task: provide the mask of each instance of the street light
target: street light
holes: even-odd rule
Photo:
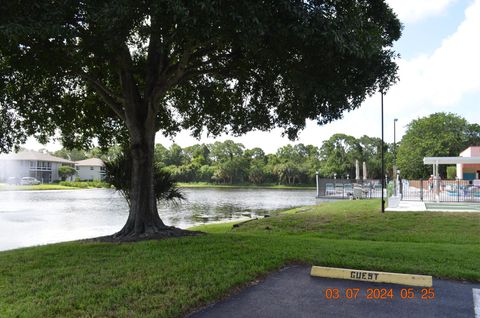
[[[394,167],[396,167],[396,123],[398,120],[396,117],[394,120],[394,143],[393,147],[394,159]]]
[[[396,123],[398,120],[396,117],[394,120],[394,134],[393,153],[393,166],[394,186],[394,190],[395,196],[397,193],[397,188],[396,190],[397,185],[396,181],[397,177],[395,176],[397,176],[396,155]]]
[[[383,178],[384,174],[385,176],[384,157],[384,116],[383,95],[383,91],[381,91],[381,143],[381,183],[382,187],[381,192],[381,212],[384,213],[385,211],[384,191],[385,185],[385,181]]]

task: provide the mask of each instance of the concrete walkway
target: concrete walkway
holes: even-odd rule
[[[395,204],[394,207],[389,207],[384,210],[390,212],[415,212],[419,211],[438,212],[480,212],[480,203],[462,202],[440,202],[438,203],[434,202],[412,201],[404,201],[402,200]]]
[[[393,207],[387,207],[384,211],[391,212],[402,212],[421,211],[426,211],[426,207],[423,201],[399,201],[397,206]]]
[[[187,317],[194,318],[248,318],[260,317],[265,318],[284,318],[299,317],[303,318],[324,317],[405,317],[411,318],[423,317],[475,317],[474,305],[480,300],[473,300],[476,294],[480,295],[480,284],[476,284],[434,279],[433,283],[434,299],[421,299],[422,288],[416,287],[412,290],[416,296],[412,299],[401,299],[401,290],[410,287],[406,286],[387,284],[375,284],[367,282],[319,278],[309,276],[311,266],[292,266],[269,276],[266,280],[257,285],[248,288],[226,300],[210,306]],[[377,289],[383,288],[392,289],[394,299],[366,299],[368,288]],[[326,289],[336,289],[343,298],[330,300],[326,298]],[[360,288],[356,299],[346,299],[345,294],[347,288],[351,290],[355,288]]]

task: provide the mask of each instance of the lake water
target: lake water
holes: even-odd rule
[[[0,250],[5,250],[29,246],[88,238],[112,234],[121,229],[126,221],[128,214],[128,208],[124,199],[115,191],[108,189],[89,189],[91,190],[43,191],[0,191]],[[187,228],[193,225],[261,216],[274,210],[285,209],[299,206],[316,204],[320,201],[315,198],[315,190],[240,189],[198,189],[192,188],[182,190],[188,200],[177,205],[165,206],[159,206],[159,213],[163,221],[168,225],[172,225],[182,228]]]

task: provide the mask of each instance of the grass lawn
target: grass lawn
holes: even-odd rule
[[[0,191],[4,191],[33,190],[69,190],[76,189],[75,187],[65,186],[57,184],[50,184],[28,185],[14,185],[0,184]]]
[[[0,253],[0,317],[139,317],[180,317],[205,304],[214,301],[288,263],[302,263],[328,266],[425,274],[442,277],[480,281],[480,213],[378,213],[379,200],[368,201],[344,201],[294,209],[279,216],[246,223],[232,230],[232,224],[213,224],[196,228],[210,233],[203,236],[124,244],[91,243],[73,242],[9,251]]]
[[[50,184],[28,185],[9,185],[4,183],[0,183],[0,191],[7,191],[30,190],[63,190],[82,189],[105,188],[110,188],[110,185],[107,183],[99,181],[62,181],[58,184]]]
[[[258,185],[250,184],[215,184],[204,182],[195,182],[191,183],[177,183],[179,187],[184,188],[237,188],[235,189],[242,188],[265,189],[299,189],[304,190],[306,189],[311,190],[315,190],[316,188],[315,186],[301,185],[296,185],[288,186],[290,185],[267,184]]]

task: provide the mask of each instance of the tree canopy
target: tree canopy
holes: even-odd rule
[[[347,173],[351,179],[355,178],[356,168],[355,163],[358,159],[360,167],[360,173],[363,173],[362,164],[365,161],[367,168],[367,178],[380,179],[382,174],[381,169],[381,152],[382,142],[380,138],[370,137],[365,135],[359,138],[344,134],[334,134],[327,140],[323,144],[320,149],[321,165],[320,174],[324,176],[331,177],[335,174],[340,178],[346,178]],[[391,175],[391,169],[393,165],[392,149],[392,145],[384,144],[385,162],[386,174]]]
[[[76,174],[77,172],[75,168],[74,167],[62,165],[58,169],[58,173],[62,179],[63,180]]]
[[[359,107],[366,97],[379,89],[385,90],[396,81],[397,66],[392,45],[401,35],[400,22],[384,0],[301,1],[291,0],[262,1],[214,0],[187,1],[183,0],[123,0],[45,1],[9,0],[0,2],[0,151],[6,151],[33,135],[43,142],[58,132],[67,148],[89,146],[94,137],[103,146],[120,142],[129,144],[132,163],[131,201],[130,216],[119,236],[153,233],[165,228],[157,213],[153,184],[154,137],[157,131],[170,136],[182,129],[190,129],[194,136],[200,136],[203,131],[215,136],[227,132],[238,135],[254,129],[268,130],[278,126],[291,138],[295,138],[308,118],[323,124],[342,117],[343,112]],[[226,162],[225,171],[231,169]]]
[[[343,134],[335,134],[320,146],[300,144],[281,146],[275,153],[267,154],[260,148],[247,149],[242,144],[229,140],[207,144],[198,144],[183,148],[175,144],[167,148],[159,144],[156,145],[155,164],[170,173],[175,180],[182,182],[211,182],[222,183],[285,184],[289,185],[300,184],[314,185],[317,170],[322,178],[333,178],[333,173],[337,173],[337,178],[346,178],[348,173],[351,179],[355,179],[355,161],[358,160],[362,172],[362,163],[366,162],[369,179],[377,179],[381,178],[381,138],[363,136],[359,138]],[[385,158],[388,176],[392,174],[391,170],[393,163],[392,145],[385,144]],[[183,160],[171,161],[172,156],[179,156]]]
[[[2,1],[0,8],[0,98],[2,117],[0,143],[4,152],[31,134],[44,141],[58,129],[65,146],[82,146],[95,137],[103,144],[115,142],[125,136],[132,108],[154,107],[156,129],[167,135],[189,127],[197,137],[204,128],[213,135],[228,131],[238,134],[254,129],[268,129],[282,126],[292,139],[308,118],[325,123],[341,117],[344,111],[358,107],[366,95],[387,87],[395,80],[397,66],[390,46],[400,35],[400,23],[384,1],[290,1],[87,1],[44,1],[33,5],[30,1]]]
[[[470,124],[463,118],[454,114],[441,112],[432,114],[428,116],[416,119],[409,123],[405,134],[402,139],[398,148],[397,161],[400,170],[403,177],[412,179],[427,178],[432,174],[431,166],[423,164],[423,157],[450,156],[456,157],[465,149],[470,146],[480,145],[480,126],[477,124]],[[446,177],[446,166],[440,164],[439,169],[440,176]]]

